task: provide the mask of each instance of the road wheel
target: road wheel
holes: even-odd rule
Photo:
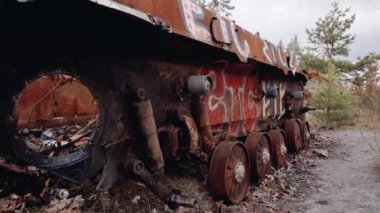
[[[285,135],[283,131],[281,130],[270,130],[268,134],[270,139],[270,143],[272,160],[273,166],[277,169],[279,169],[285,165],[286,161],[287,149],[285,143]]]
[[[228,199],[232,204],[236,204],[240,203],[247,193],[250,181],[250,171],[249,158],[248,153],[243,143],[240,142],[222,141],[216,148],[213,154],[211,161],[208,180],[211,192],[214,196],[219,197],[224,197]]]
[[[286,139],[286,144],[287,148],[290,153],[299,153],[302,148],[302,140],[300,123],[295,119],[289,119],[285,121],[284,127]]]
[[[311,140],[311,136],[309,123],[306,121],[302,121],[300,122],[301,124],[301,131],[303,146],[304,148],[308,148],[310,144]]]
[[[253,180],[257,181],[261,179],[266,175],[269,170],[271,165],[270,142],[269,136],[265,133],[257,132],[253,132],[248,135],[248,136],[246,140],[245,145],[248,151],[250,157],[250,161],[252,176]]]

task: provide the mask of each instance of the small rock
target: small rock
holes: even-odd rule
[[[318,155],[320,157],[327,158],[329,155],[327,150],[321,149],[314,149],[313,152],[314,153]]]
[[[268,180],[272,182],[273,180],[274,182],[274,178],[275,179],[273,175],[266,175]]]
[[[327,205],[330,203],[326,200],[322,200],[314,202],[317,204],[323,205]]]
[[[133,198],[131,202],[135,204],[139,203],[137,202],[142,198],[139,196],[140,195],[136,196]]]
[[[85,199],[83,199],[82,195],[78,195],[74,198],[73,203],[79,208],[84,205]]]

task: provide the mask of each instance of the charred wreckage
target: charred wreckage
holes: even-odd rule
[[[311,76],[309,72],[300,68],[292,55],[255,34],[248,32],[227,18],[219,16],[188,0],[36,0],[32,1],[0,1],[1,30],[0,51],[0,67],[2,78],[0,93],[1,108],[0,113],[0,166],[18,172],[32,173],[42,171],[77,183],[103,171],[97,189],[106,191],[116,182],[119,173],[138,177],[163,200],[173,205],[197,206],[197,201],[154,180],[153,174],[162,174],[166,164],[172,164],[185,159],[196,159],[208,165],[208,177],[209,189],[215,197],[224,198],[235,204],[240,203],[247,193],[250,182],[262,178],[270,167],[281,168],[285,163],[287,153],[296,153],[308,145],[310,138],[309,124],[305,119],[305,113],[311,109],[305,104],[305,85]]]

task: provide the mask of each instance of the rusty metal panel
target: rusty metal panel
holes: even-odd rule
[[[296,72],[301,72],[296,62],[295,58],[277,47],[273,44],[263,39],[258,35],[252,34],[236,24],[235,21],[225,17],[221,17],[210,11],[201,7],[190,0],[148,0],[144,1],[134,0],[89,0],[99,4],[116,9],[150,22],[155,25],[163,25],[166,30],[183,36],[191,38],[223,50],[235,53],[238,58],[243,62],[247,62],[253,60],[273,66],[283,71],[287,74],[289,70]],[[290,64],[286,63],[290,57]]]
[[[48,76],[44,76],[28,85],[18,97],[18,103],[15,112],[18,127],[21,128],[26,126],[30,127],[52,126],[61,124],[60,120],[77,122],[81,120],[88,120],[97,115],[97,108],[92,95],[88,88],[76,80],[72,80],[63,84],[64,85],[59,86],[56,80]]]
[[[240,136],[245,135],[253,130],[255,122],[258,117],[258,106],[255,100],[255,95],[257,92],[257,80],[256,76],[248,75],[238,75],[225,71],[229,69],[220,64],[202,70],[200,74],[206,74],[212,76],[216,85],[214,90],[210,96],[206,97],[205,101],[208,107],[210,116],[210,125],[215,129],[223,128],[221,126],[228,124],[228,131],[235,136]]]

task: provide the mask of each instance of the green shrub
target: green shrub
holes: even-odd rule
[[[318,109],[314,114],[319,121],[323,126],[328,128],[335,127],[352,124],[356,114],[354,107],[355,103],[357,102],[356,98],[347,91],[337,83],[338,76],[334,65],[330,63],[327,67],[327,75],[329,82],[321,82],[320,86],[314,96],[312,101],[312,105]]]

